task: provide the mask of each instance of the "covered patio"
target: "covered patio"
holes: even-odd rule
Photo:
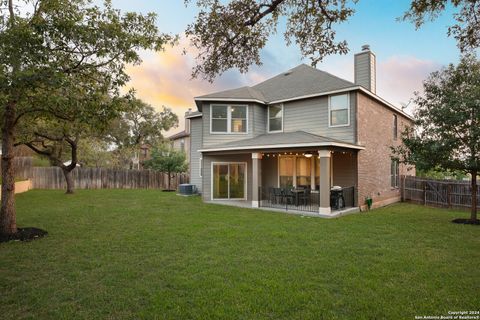
[[[204,193],[204,200],[211,202],[245,206],[246,207],[269,209],[329,216],[335,215],[342,211],[357,207],[357,151],[363,147],[302,132],[292,133],[270,134],[201,150],[205,171],[210,171],[205,182],[210,184]],[[335,186],[342,189],[335,191],[330,190]]]

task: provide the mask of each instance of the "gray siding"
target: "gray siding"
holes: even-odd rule
[[[362,53],[354,55],[354,62],[355,68],[354,72],[355,84],[360,85],[373,92],[376,92],[376,58],[374,54],[368,51]]]
[[[199,159],[201,158],[201,153],[196,150],[201,149],[202,143],[202,120],[201,116],[196,118],[192,118],[190,124],[191,124],[190,149],[190,183],[196,185],[199,192],[202,192],[202,179],[200,175]]]
[[[252,178],[252,171],[251,154],[239,154],[235,155],[204,155],[203,158],[203,201],[211,201],[211,190],[212,168],[212,162],[247,162],[247,200],[251,202],[252,196],[251,184]]]
[[[303,131],[352,143],[355,143],[355,130],[356,122],[355,118],[356,112],[356,94],[352,92],[350,94],[350,126],[338,127],[329,127],[328,118],[328,97],[326,96],[289,102],[284,103],[284,132]]]
[[[253,113],[253,123],[252,127],[253,131],[253,135],[255,136],[266,133],[267,131],[267,107],[262,105],[256,104],[255,103],[252,107]]]

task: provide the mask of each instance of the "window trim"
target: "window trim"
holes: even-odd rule
[[[210,192],[210,197],[212,201],[215,200],[225,201],[236,200],[247,200],[248,198],[248,182],[247,184],[248,176],[248,166],[247,162],[238,162],[232,161],[234,162],[224,161],[212,161],[211,163]],[[230,164],[243,164],[245,165],[244,194],[244,198],[214,198],[213,195],[214,195],[213,188],[214,170],[214,166],[215,164],[220,165],[228,165],[228,175],[230,175]],[[230,189],[230,180],[228,183],[229,189]],[[230,190],[228,192],[230,196]]]
[[[348,92],[349,93],[330,95],[328,97],[328,127],[331,128],[342,127],[346,127],[350,126],[351,122],[350,115],[351,111],[350,98],[350,93]],[[346,95],[347,97],[347,124],[333,125],[331,123],[331,98],[334,96],[339,96],[342,95]]]
[[[284,132],[284,104],[282,103],[280,104],[271,104],[267,106],[267,132],[269,133],[273,133]],[[281,129],[279,130],[270,130],[270,106],[276,106],[274,105],[279,105],[281,108],[282,121],[281,122]]]
[[[248,134],[249,128],[249,105],[247,104],[210,104],[210,116],[209,120],[210,124],[210,134],[219,134],[223,135],[227,134],[236,135],[244,135]],[[231,119],[232,121],[231,112],[231,107],[245,107],[246,109],[246,131],[244,132],[232,132],[231,129]],[[212,117],[213,109],[214,106],[219,106],[228,108],[227,109],[227,131],[221,131],[214,132],[212,129],[212,125],[213,121]]]

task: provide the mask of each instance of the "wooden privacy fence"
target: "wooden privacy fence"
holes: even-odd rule
[[[168,174],[150,170],[106,169],[108,168],[83,168],[77,167],[71,173],[76,189],[108,189],[112,188],[127,189],[167,189],[168,183]],[[31,173],[32,187],[38,189],[66,189],[66,182],[62,170],[57,167],[33,167]],[[188,183],[189,179],[188,174],[183,173],[181,174],[172,174],[171,183],[171,189],[176,189],[180,183]]]
[[[461,209],[470,209],[472,196],[471,193],[471,185],[470,181],[442,180],[428,179],[411,176],[402,176],[402,201],[408,201],[430,206]],[[480,203],[480,190],[477,190],[477,203]]]
[[[15,178],[24,179],[28,179],[31,175],[32,166],[33,162],[33,158],[31,157],[15,157],[13,160],[15,171]],[[1,160],[0,162],[0,169],[1,167]]]

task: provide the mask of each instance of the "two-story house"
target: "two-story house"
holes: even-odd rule
[[[180,132],[170,136],[167,138],[170,142],[172,148],[178,151],[184,152],[186,156],[187,163],[190,163],[190,122],[189,115],[192,113],[190,108],[185,114],[185,129]]]
[[[334,215],[331,206],[331,187],[340,186],[353,191],[351,207],[364,206],[366,198],[372,198],[375,207],[400,200],[399,175],[408,173],[406,168],[392,159],[390,147],[401,143],[400,134],[404,127],[411,124],[412,117],[376,95],[376,66],[375,56],[368,46],[363,46],[361,52],[354,56],[354,83],[306,65],[301,65],[251,87],[243,87],[196,97],[195,101],[198,110],[189,114],[191,133],[191,148],[190,165],[191,181],[201,193],[204,201],[209,201],[256,207],[268,206],[273,203],[293,210],[297,207],[325,215]],[[309,190],[300,194],[297,190]]]

